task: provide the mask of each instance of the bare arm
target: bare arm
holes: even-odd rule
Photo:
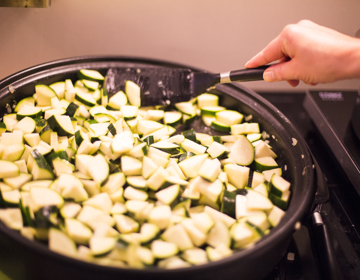
[[[245,67],[250,68],[261,66],[278,60],[280,62],[272,66],[265,71],[264,78],[267,82],[281,81],[287,80],[291,86],[297,86],[301,80],[310,85],[321,83],[328,83],[340,80],[347,79],[360,78],[360,40],[340,33],[307,20],[303,20],[296,24],[292,24],[285,27],[280,34],[261,51],[246,63]]]

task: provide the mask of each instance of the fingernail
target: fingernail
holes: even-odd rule
[[[252,59],[251,59],[245,63],[245,68],[250,68],[247,66],[251,63]]]
[[[275,77],[273,72],[272,70],[268,70],[264,72],[263,76],[264,80],[268,82],[272,82],[275,81]]]

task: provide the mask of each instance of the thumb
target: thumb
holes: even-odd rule
[[[286,61],[288,62],[281,62],[273,65],[266,70],[263,75],[264,80],[268,82],[274,82],[278,81],[293,80],[297,78],[292,75],[291,74],[291,61]]]

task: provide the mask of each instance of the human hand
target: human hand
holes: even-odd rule
[[[360,40],[340,33],[331,29],[316,24],[308,20],[303,20],[298,23],[287,25],[282,31],[279,36],[272,41],[260,52],[248,61],[245,65],[246,68],[253,68],[273,62],[278,60],[278,63],[268,68],[264,73],[264,80],[269,82],[280,81],[287,81],[292,86],[298,86],[300,79],[307,84],[312,85],[319,83],[328,83],[345,79],[360,78]]]

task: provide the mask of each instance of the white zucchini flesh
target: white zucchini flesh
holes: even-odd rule
[[[148,135],[164,127],[165,126],[160,123],[155,121],[149,120],[139,120],[137,124],[137,131],[144,136]]]
[[[121,233],[126,233],[137,232],[139,228],[139,224],[133,219],[125,215],[121,214],[117,214],[113,215],[114,218],[116,223],[116,227],[119,231]]]
[[[0,160],[0,178],[14,177],[20,174],[19,166],[16,164],[12,162],[5,160]]]
[[[109,214],[113,206],[113,204],[108,193],[104,192],[94,195],[87,200],[83,202],[83,205],[88,205],[98,209],[104,212],[105,213]]]
[[[218,112],[214,115],[216,115],[216,119],[220,122],[225,124],[229,126],[241,123],[244,117],[242,114],[236,111],[230,110],[225,110],[223,111]]]
[[[225,223],[220,220],[219,220],[215,222],[213,227],[211,228],[207,239],[207,243],[213,247],[215,248],[223,243],[226,247],[230,248],[231,243],[231,239],[230,234],[228,228],[229,227],[225,225]]]
[[[264,232],[268,229],[270,228],[268,217],[263,211],[262,213],[251,215],[246,217],[246,221],[247,221],[256,226]]]
[[[247,190],[247,196],[246,194],[247,199],[246,204],[247,209],[252,210],[259,210],[268,211],[272,209],[273,205],[271,201],[265,196],[259,193],[252,190]]]
[[[59,177],[58,182],[58,186],[61,193],[62,197],[69,199],[73,199],[74,201],[79,202],[87,200],[89,198],[88,194],[85,190],[83,184],[80,179],[79,179],[75,176],[73,174],[62,173]]]
[[[39,209],[46,206],[56,206],[60,208],[64,203],[64,200],[62,196],[56,191],[49,188],[37,187],[32,187],[30,190],[30,194],[32,205],[33,211],[35,212]]]
[[[162,206],[157,206],[152,209],[148,217],[148,222],[157,225],[160,229],[164,229],[169,225],[172,213],[171,212],[171,208],[167,205],[160,205]]]
[[[149,188],[155,191],[159,190],[162,186],[166,183],[169,176],[168,172],[162,167],[158,167],[158,168],[151,176],[147,181],[147,184]]]
[[[60,210],[60,214],[61,214],[63,218],[75,218],[82,208],[80,204],[72,202],[65,202],[63,206],[62,206]]]
[[[217,142],[213,141],[210,145],[208,149],[207,148],[207,152],[212,158],[216,158],[221,157],[228,154],[230,151],[227,147]]]
[[[127,176],[132,176],[141,175],[142,171],[142,162],[138,159],[128,156],[123,156],[121,159],[121,169],[123,173]]]
[[[199,265],[204,264],[208,262],[207,254],[205,253],[207,252],[202,249],[198,248],[191,248],[193,249],[188,249],[183,252],[181,256],[184,259],[190,263],[195,265]]]
[[[263,183],[260,183],[260,184],[253,188],[253,190],[261,194],[266,197],[268,197],[269,193],[268,192],[268,188],[267,184]]]
[[[254,188],[265,181],[265,177],[264,174],[254,171],[253,174],[251,183],[251,187]]]
[[[178,252],[178,248],[176,245],[176,244],[164,241],[156,240],[152,242],[151,246],[151,250],[154,256],[155,257],[161,259],[168,258],[177,254]]]
[[[144,179],[147,179],[157,170],[158,166],[152,159],[146,156],[143,157],[142,166],[142,175]]]
[[[209,233],[209,232],[214,225],[215,224],[213,220],[209,214],[205,212],[201,212],[203,213],[195,213],[191,215],[191,219],[194,221],[194,225],[205,234]]]
[[[229,158],[233,159],[238,165],[248,166],[249,165],[253,162],[254,158],[254,148],[250,141],[244,136],[240,136],[234,143],[231,147],[230,149]]]
[[[202,165],[208,157],[207,153],[202,155],[199,155],[191,157],[182,161],[178,164],[185,176],[189,178],[193,178],[197,177],[199,171]]]
[[[52,227],[49,231],[49,248],[54,251],[62,254],[74,257],[77,255],[77,248],[75,242],[65,233],[57,229],[53,228]]]
[[[195,226],[195,221],[191,219],[185,219],[181,221],[181,223],[184,227],[187,233],[194,244],[194,245],[199,247],[203,245],[206,241],[207,237],[208,236]]]
[[[79,72],[79,76],[83,79],[85,79],[95,81],[102,81],[104,80],[104,76],[99,73],[98,71],[89,69],[81,69]]]
[[[11,228],[15,230],[20,230],[23,226],[23,221],[21,212],[19,208],[10,208],[6,209],[0,209],[0,221],[1,221],[6,225]]]
[[[235,206],[236,207],[235,212],[235,216],[238,221],[241,218],[255,214],[261,213],[262,211],[263,210],[255,209],[255,210],[247,208],[247,200],[248,200],[246,195],[236,195],[236,199]],[[259,195],[261,195],[260,193]]]
[[[141,103],[141,95],[140,97],[141,92],[140,92],[141,90],[139,86],[135,83],[131,81],[126,81],[125,84],[125,92],[129,101],[129,103],[135,106],[140,107]]]
[[[55,91],[51,88],[47,86],[42,84],[39,84],[35,86],[36,98],[37,104],[40,106],[47,106],[51,105],[51,98],[56,96],[56,95]]]
[[[124,198],[130,200],[128,199],[144,201],[148,199],[148,195],[146,191],[139,190],[134,188],[130,186],[125,189],[123,194]]]
[[[95,230],[98,225],[102,223],[105,223],[111,226],[115,226],[115,214],[114,217],[113,217],[107,214],[102,211],[91,206],[84,205],[77,217],[77,219],[78,219],[87,225],[92,229]]]
[[[208,206],[205,206],[204,209],[204,211],[208,213],[213,219],[215,221],[221,221],[228,227],[229,227],[237,221],[233,218]]]
[[[179,197],[181,193],[180,194],[181,188],[180,190],[180,185],[172,185],[162,190],[158,191],[155,193],[155,197],[161,202],[164,204],[169,205],[173,202]]]
[[[182,118],[182,113],[180,112],[174,111],[176,112],[165,112],[164,115],[164,123],[167,124],[171,125],[176,124],[180,122]]]
[[[3,160],[12,161],[12,162],[16,161],[20,159],[25,150],[25,145],[23,144],[14,144],[6,147],[3,152],[1,158]]]
[[[15,189],[19,189],[26,183],[32,180],[32,175],[28,173],[20,173],[19,175],[14,177],[4,178],[3,181],[5,183],[11,187]]]
[[[41,108],[37,107],[35,107],[33,103],[33,105],[28,105],[24,104],[19,110],[17,113],[18,119],[20,115],[22,117],[28,116],[33,118],[38,117],[40,116],[42,111]]]
[[[114,109],[120,110],[118,109],[122,108],[120,107],[127,104],[128,100],[128,99],[124,92],[123,91],[119,91],[110,97],[109,100],[108,105],[109,105]]]
[[[126,180],[129,185],[137,189],[144,190],[148,189],[147,188],[147,183],[146,179],[142,176],[127,176]]]
[[[188,139],[186,139],[181,143],[181,147],[187,151],[187,152],[191,152],[197,155],[199,155],[204,154],[207,148],[206,147],[196,143],[197,142],[192,141]]]
[[[197,100],[199,108],[201,108],[211,106],[218,106],[219,98],[217,95],[206,93],[202,94],[197,97]]]
[[[160,234],[160,230],[158,226],[154,224],[146,223],[145,223],[141,225],[140,232],[140,240],[142,244],[146,244],[151,242],[151,241],[156,239]]]
[[[180,251],[183,251],[194,247],[194,245],[191,240],[185,229],[181,223],[180,223],[166,229],[162,235],[162,237],[165,241],[170,242],[176,244]]]
[[[179,111],[184,114],[189,115],[191,115],[189,116],[196,114],[195,109],[192,103],[190,102],[179,102],[181,103],[176,103],[175,106],[177,109]]]
[[[242,124],[235,124],[231,126],[231,134],[234,135],[239,135],[255,133],[260,133],[259,123],[244,123]]]
[[[205,161],[198,172],[198,176],[199,175],[205,179],[209,180],[211,182],[215,181],[218,177],[220,175],[221,169],[221,164],[219,160],[217,159],[206,159]]]
[[[89,241],[93,234],[90,228],[77,219],[73,219],[69,218],[65,220],[65,228],[66,232],[71,239],[77,244],[85,244],[85,245],[89,243]]]
[[[274,205],[268,216],[268,219],[270,223],[273,227],[277,226],[280,222],[282,218],[285,214],[285,212],[281,209]]]
[[[102,255],[109,252],[115,247],[116,243],[116,239],[112,237],[99,237],[95,236],[91,238],[89,242],[89,245],[92,255],[97,256]]]
[[[154,163],[159,167],[163,167],[164,168],[168,165],[169,161],[169,160],[154,153],[149,153],[149,156]]]
[[[234,240],[234,244],[235,248],[243,248],[249,245],[255,241],[258,237],[258,236],[255,231],[248,226],[245,222],[236,222],[232,227],[230,232],[231,232],[232,239]]]
[[[268,156],[267,157],[263,157],[257,158],[255,160],[255,165],[258,170],[261,171],[277,168],[278,166],[277,162],[272,157]]]
[[[138,221],[142,221],[146,220],[150,212],[153,208],[154,206],[153,204],[143,200],[130,199],[125,202],[125,207],[128,212],[131,216],[133,218]]]
[[[103,185],[107,179],[109,174],[109,167],[108,163],[105,158],[105,157],[100,154],[97,155],[91,158],[87,165],[87,173],[92,177],[94,181],[101,185]]]
[[[137,106],[127,105],[123,105],[122,107],[121,105],[120,111],[122,114],[125,120],[130,119],[136,118],[137,117],[139,108]]]
[[[170,257],[163,260],[160,260],[158,263],[159,268],[168,269],[176,269],[189,267],[192,265],[179,257],[177,256],[172,256],[174,257]]]
[[[281,197],[283,193],[289,190],[291,185],[290,182],[289,182],[280,176],[276,174],[273,174],[270,181],[271,187],[270,191],[274,194],[279,196]]]
[[[14,127],[15,130],[19,130],[23,131],[24,134],[26,134],[34,132],[35,130],[36,123],[35,122],[32,118],[26,116],[17,123]]]
[[[113,206],[110,211],[111,214],[122,214],[126,213],[127,210],[125,205],[124,204],[119,202],[115,202],[113,205]]]
[[[110,174],[108,177],[108,179],[104,185],[103,185],[101,190],[104,192],[106,192],[110,195],[114,193],[123,187],[126,182],[125,174],[122,172],[118,172],[116,173]]]
[[[236,188],[241,189],[245,187],[248,183],[249,178],[250,168],[245,166],[241,166],[234,164],[226,164],[224,168],[224,170],[226,173],[229,183],[233,184]]]
[[[146,114],[144,115],[144,119],[152,120],[155,121],[159,121],[165,117],[165,113],[164,110],[153,110],[149,109],[151,110],[147,110]],[[164,122],[166,125],[166,122],[164,118]]]
[[[260,140],[255,147],[255,158],[267,157],[271,157],[275,159],[277,156],[272,150],[264,141]]]

